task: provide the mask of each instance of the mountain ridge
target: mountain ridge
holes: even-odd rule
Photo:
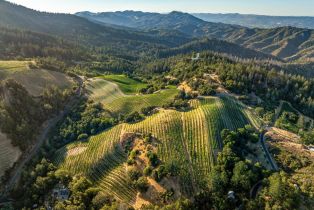
[[[160,29],[171,28],[179,31],[189,36],[198,38],[203,37],[214,38],[223,40],[241,45],[245,47],[278,57],[287,61],[295,61],[297,60],[302,62],[314,60],[314,51],[313,47],[314,41],[314,30],[298,28],[289,26],[270,29],[251,28],[234,25],[219,23],[207,22],[187,13],[177,12],[172,12],[167,14],[151,13],[132,11],[123,11],[125,12],[95,13],[91,13],[87,16],[86,13],[77,13],[78,16],[87,18],[88,20],[103,22],[141,29]]]

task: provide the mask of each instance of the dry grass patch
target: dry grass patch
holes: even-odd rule
[[[74,84],[74,82],[71,78],[64,74],[59,72],[52,71],[41,69],[29,69],[29,62],[23,61],[0,61],[0,76],[1,80],[10,79],[14,79],[25,87],[30,94],[37,96],[41,94],[44,88],[51,86],[57,86],[58,88],[65,89],[71,88]]]
[[[68,151],[67,152],[67,156],[75,156],[80,154],[84,152],[84,151],[88,148],[83,146],[79,146],[74,148],[73,148]]]

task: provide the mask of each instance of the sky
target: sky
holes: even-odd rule
[[[37,10],[50,12],[73,13],[81,11],[104,12],[111,11],[135,10],[140,11],[159,12],[164,13],[172,11],[179,11],[193,13],[203,12],[208,13],[230,13],[253,14],[285,16],[314,16],[314,0],[8,0],[10,1]]]

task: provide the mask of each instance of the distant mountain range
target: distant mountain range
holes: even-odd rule
[[[207,22],[192,15],[187,13],[177,12],[172,12],[168,14],[150,13],[134,11],[125,11],[123,12],[109,12],[101,13],[81,12],[76,14],[76,15],[98,23],[136,28],[141,30],[156,29],[170,29],[179,31],[187,36],[200,38],[201,37],[213,38],[228,41],[252,49],[284,59],[288,61],[302,60],[303,61],[313,61],[314,55],[314,30],[297,28],[288,26],[268,29],[263,29],[255,28],[253,29],[237,25],[219,23]]]
[[[262,15],[240,14],[236,13],[224,14],[202,13],[193,13],[194,16],[199,18],[205,21],[212,22],[220,23],[233,24],[239,25],[252,28],[271,28],[289,26],[301,28],[305,28],[314,29],[314,17],[302,16],[270,16]]]
[[[47,35],[63,39],[71,42],[76,45],[90,46],[101,48],[101,52],[108,56],[112,56],[133,61],[142,57],[152,57],[169,53],[175,55],[174,53],[190,52],[203,50],[207,50],[244,58],[271,59],[277,59],[273,56],[230,43],[226,41],[213,39],[206,41],[193,37],[173,28],[155,27],[148,27],[142,30],[135,28],[114,25],[96,21],[90,21],[76,15],[62,14],[57,14],[40,12],[21,6],[10,3],[6,1],[0,0],[0,27],[17,29],[25,31],[24,34],[30,33],[29,31],[45,34],[41,37],[46,37]],[[224,27],[224,24],[214,24],[214,27]],[[153,18],[149,21],[154,21],[156,25],[159,20]],[[194,20],[186,19],[186,25]],[[8,43],[1,43],[0,39],[0,45],[6,47]],[[200,20],[192,16],[186,16],[189,18]],[[178,50],[184,44],[184,50]],[[173,12],[174,16],[182,14]],[[202,43],[202,47],[200,48],[198,43]],[[169,19],[169,24],[173,19]],[[188,50],[186,46],[189,46]]]
[[[168,14],[150,13],[132,11],[100,13],[80,12],[75,15],[65,14],[56,14],[40,12],[10,3],[4,0],[0,0],[0,27],[31,31],[64,39],[78,45],[91,46],[101,48],[102,52],[108,55],[133,60],[147,56],[154,56],[178,53],[186,53],[195,51],[206,50],[243,58],[272,59],[283,59],[287,61],[309,62],[314,60],[314,30],[289,27],[283,27],[271,29],[251,29],[243,26],[219,23],[207,22],[187,13],[177,12],[175,11]]]

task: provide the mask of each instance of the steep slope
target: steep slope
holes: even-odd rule
[[[108,13],[100,13],[96,14],[83,12],[76,14],[91,20],[95,20],[105,22],[111,24],[115,24],[142,29],[159,28],[157,29],[172,28],[192,37],[205,37],[220,39],[235,43],[240,45],[288,60],[314,61],[314,51],[313,47],[314,39],[314,30],[289,27],[285,27],[270,29],[251,29],[239,26],[219,23],[215,23],[207,22],[186,13],[176,12],[172,12],[168,14],[148,13],[129,11],[124,12]]]

